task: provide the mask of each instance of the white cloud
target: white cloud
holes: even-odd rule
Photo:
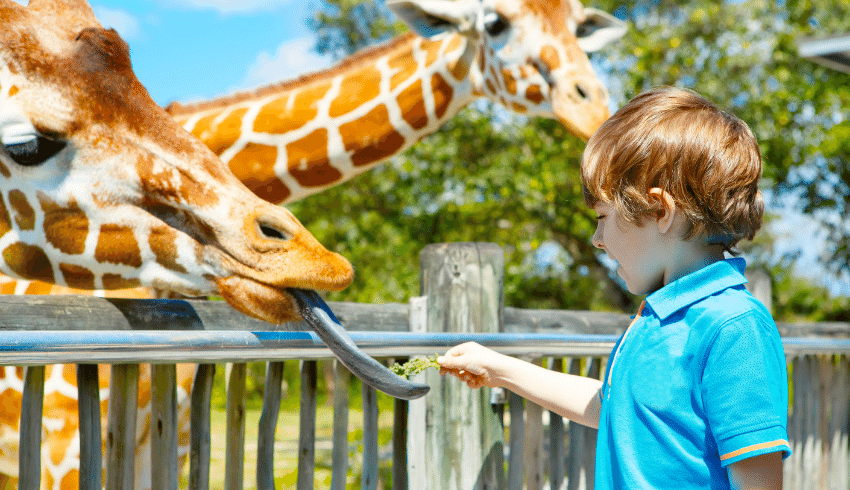
[[[126,42],[127,41],[138,38],[141,34],[141,27],[140,23],[136,17],[123,10],[94,5],[93,9],[97,18],[104,28],[114,28]]]
[[[250,89],[263,85],[293,78],[304,73],[320,70],[329,66],[332,62],[331,57],[320,55],[312,51],[315,40],[310,37],[303,37],[285,42],[278,47],[276,54],[270,54],[266,52],[261,52],[253,63],[248,69],[246,75],[237,89]]]

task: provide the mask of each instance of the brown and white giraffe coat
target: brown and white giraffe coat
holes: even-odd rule
[[[347,260],[321,246],[287,210],[264,201],[246,188],[208,148],[180,127],[152,101],[132,72],[128,47],[114,31],[101,28],[88,5],[82,0],[33,0],[27,8],[7,0],[0,0],[0,258],[0,271],[13,276],[85,289],[147,286],[185,293],[223,295],[235,309],[275,324],[302,317],[305,311],[302,290],[337,290],[349,285],[354,271]],[[49,371],[45,393],[42,488],[73,488],[76,484],[79,455],[73,368],[59,366]],[[15,477],[17,417],[20,411],[21,373],[9,366],[0,372],[0,468],[8,476]],[[140,454],[139,489],[149,485],[150,473],[142,470],[150,454]],[[140,382],[140,405],[147,406],[145,379]],[[180,383],[192,378],[184,373]]]
[[[331,69],[272,86],[196,104],[173,104],[166,109],[185,127],[228,163],[235,175],[261,197],[275,203],[289,203],[352,178],[418,142],[474,100],[483,96],[522,114],[557,118],[573,133],[585,139],[608,117],[608,95],[592,68],[577,36],[586,35],[591,50],[623,34],[624,26],[606,14],[585,8],[573,1],[492,1],[467,0],[455,1],[392,1],[388,5],[432,40],[412,33],[400,36],[387,44],[360,52]],[[439,15],[438,29],[422,26]]]
[[[185,124],[232,167],[236,179],[215,155],[167,120],[132,74],[127,46],[114,32],[101,29],[83,0],[33,0],[28,9],[0,0],[0,211],[0,270],[28,280],[0,282],[2,293],[57,292],[38,280],[90,290],[145,285],[192,294],[221,293],[240,311],[276,322],[299,316],[286,288],[339,289],[351,280],[351,267],[345,260],[321,247],[286,210],[258,201],[237,179],[271,202],[288,202],[348,179],[412,145],[482,94],[520,113],[559,118],[574,134],[587,138],[607,115],[607,96],[582,51],[593,49],[594,37],[579,35],[586,23],[602,33],[623,30],[572,0],[391,2],[410,23],[430,26],[431,41],[408,34],[383,47],[367,51],[326,72],[252,93],[173,110]],[[44,486],[73,489],[79,461],[74,369],[59,366],[49,374],[45,392]],[[17,431],[13,419],[20,409],[21,372],[8,366],[0,378],[0,401],[6,409],[0,417],[0,471],[13,476]],[[149,487],[149,454],[138,453],[137,488]],[[182,398],[189,392],[191,370],[180,376]],[[139,401],[144,419],[147,402],[143,378]],[[442,12],[425,11],[446,3],[453,4]],[[147,429],[140,423],[140,445]],[[103,388],[109,376],[100,374]]]

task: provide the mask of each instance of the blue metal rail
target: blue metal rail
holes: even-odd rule
[[[314,332],[271,331],[5,331],[0,349],[0,365],[37,365],[67,363],[170,363],[189,362],[210,363],[297,359],[319,359],[333,356]],[[404,357],[440,353],[463,342],[474,341],[508,355],[534,357],[557,356],[603,356],[608,355],[617,339],[615,335],[535,334],[480,334],[377,332],[351,332],[352,339],[368,354],[374,357]],[[816,338],[783,338],[786,355],[819,354],[850,354],[850,339]]]

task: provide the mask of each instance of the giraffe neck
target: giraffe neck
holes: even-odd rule
[[[337,67],[292,81],[250,92],[189,106],[174,105],[168,109],[184,127],[198,137],[226,162],[237,177],[262,198],[275,203],[291,202],[350,179],[413,145],[423,137],[434,132],[475,97],[470,75],[476,47],[459,34],[434,42],[409,34],[348,59]]]

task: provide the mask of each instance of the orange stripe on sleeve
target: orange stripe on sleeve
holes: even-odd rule
[[[781,446],[786,446],[790,447],[790,444],[785,440],[778,440],[774,441],[761,443],[745,447],[731,452],[724,455],[721,455],[720,459],[723,461],[746,453],[763,449],[776,447]]]

